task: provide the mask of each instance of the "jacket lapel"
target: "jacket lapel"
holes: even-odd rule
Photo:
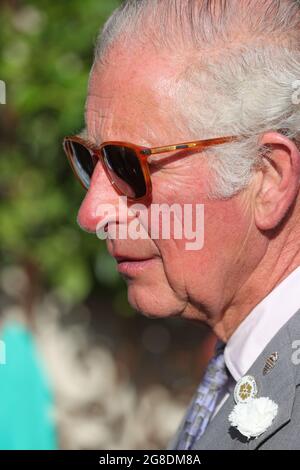
[[[271,426],[262,434],[258,438],[249,440],[249,449],[256,449],[273,434],[290,421],[295,394],[296,387],[291,358],[292,353],[291,342],[288,332],[288,328],[284,328],[279,336],[275,341],[271,341],[249,372],[256,379],[258,386],[258,397],[268,397],[278,405],[278,412]],[[278,359],[273,369],[267,374],[263,376],[263,371],[267,358],[274,352],[278,352]]]

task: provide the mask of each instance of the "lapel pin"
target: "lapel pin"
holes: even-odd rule
[[[268,357],[265,363],[265,365],[263,369],[263,375],[267,375],[274,367],[278,359],[278,354],[279,353],[275,352]]]
[[[247,376],[242,377],[237,383],[234,390],[234,398],[236,403],[246,403],[248,402],[257,396],[258,391],[256,382],[253,376],[249,375],[245,375]]]

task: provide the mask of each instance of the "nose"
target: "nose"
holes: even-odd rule
[[[104,219],[115,220],[117,216],[117,208],[119,201],[119,197],[109,181],[107,176],[100,162],[98,162],[91,179],[90,187],[80,207],[77,218],[77,222],[82,229],[89,232],[95,233],[99,225]]]

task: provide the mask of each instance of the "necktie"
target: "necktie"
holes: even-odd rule
[[[200,438],[204,432],[215,409],[219,393],[225,385],[228,380],[228,375],[224,359],[224,343],[218,342],[215,355],[210,361],[208,365],[204,376],[195,394],[191,404],[187,412],[186,417],[180,436],[179,436],[177,449],[182,450],[187,450],[191,448],[194,442]]]

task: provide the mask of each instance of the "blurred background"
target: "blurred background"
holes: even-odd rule
[[[0,0],[0,78],[6,85],[6,104],[0,104],[0,369],[0,449],[163,449],[175,431],[199,382],[213,346],[213,341],[205,328],[179,319],[151,320],[132,310],[128,304],[125,284],[116,271],[113,260],[106,254],[105,243],[95,236],[82,232],[76,224],[76,214],[84,193],[71,173],[62,149],[62,136],[78,132],[83,127],[83,114],[89,70],[93,59],[93,47],[100,27],[120,2],[116,0]]]

